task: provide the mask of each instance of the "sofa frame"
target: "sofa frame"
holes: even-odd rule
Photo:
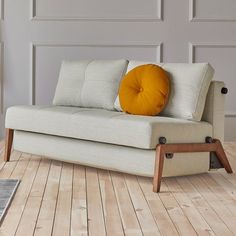
[[[229,162],[222,145],[221,141],[217,139],[213,139],[210,137],[206,137],[206,143],[186,143],[170,144],[166,144],[166,140],[163,136],[159,139],[161,143],[157,145],[156,150],[156,154],[155,165],[153,183],[153,192],[160,192],[161,182],[162,175],[165,157],[171,156],[175,153],[180,153],[201,152],[214,152],[222,166],[224,167],[228,174],[229,173],[233,173],[232,169]]]
[[[156,147],[156,153],[154,173],[153,182],[153,192],[160,193],[161,182],[165,157],[172,157],[174,153],[179,153],[202,152],[215,152],[216,155],[219,161],[228,173],[233,173],[232,169],[229,162],[222,145],[220,140],[216,139],[212,139],[211,137],[206,137],[206,143],[188,143],[166,144],[166,138],[160,136],[159,143]],[[10,158],[13,140],[14,134],[14,130],[6,128],[5,146],[4,161],[6,162],[10,161]]]

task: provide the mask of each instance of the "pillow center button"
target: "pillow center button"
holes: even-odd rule
[[[141,87],[139,90],[139,92],[143,92],[143,88]]]

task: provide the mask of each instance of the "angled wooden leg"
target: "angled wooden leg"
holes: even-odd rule
[[[10,160],[11,151],[12,147],[14,132],[14,130],[12,129],[6,129],[5,145],[5,148],[4,161],[7,162]]]
[[[153,182],[153,192],[159,192],[160,190],[162,175],[163,171],[164,159],[165,151],[164,153],[163,147],[162,145],[158,145],[156,149],[156,153],[155,166]]]
[[[222,145],[220,141],[221,140],[214,140],[214,141],[216,145],[216,151],[215,151],[218,158],[218,159],[223,166],[227,172],[228,173],[233,173],[232,169],[229,162],[224,150]]]
[[[160,190],[162,174],[163,171],[164,159],[166,153],[174,154],[175,153],[181,153],[202,152],[215,152],[220,162],[228,173],[233,173],[233,172],[220,140],[214,139],[213,142],[207,143],[189,143],[167,144],[161,144],[157,145],[156,152],[155,168],[154,172],[153,185],[153,191],[155,192],[159,192]]]

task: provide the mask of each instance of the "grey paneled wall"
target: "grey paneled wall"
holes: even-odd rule
[[[61,60],[68,59],[101,58],[107,59],[112,58],[124,58],[140,60],[152,60],[167,62],[195,62],[210,61],[216,70],[215,79],[225,81],[230,90],[226,103],[226,140],[236,140],[236,107],[235,103],[236,77],[236,68],[235,64],[236,54],[236,0],[184,0],[180,1],[166,0],[39,0],[26,0],[22,1],[8,0],[0,0],[1,36],[0,40],[1,44],[0,51],[2,69],[0,75],[1,92],[0,101],[1,106],[0,123],[0,135],[3,136],[3,126],[4,114],[7,107],[18,104],[49,104],[52,100],[57,80]]]

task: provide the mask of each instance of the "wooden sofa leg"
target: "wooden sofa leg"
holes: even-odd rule
[[[229,162],[224,150],[224,149],[221,142],[219,141],[221,140],[214,140],[214,142],[216,145],[216,151],[215,151],[218,158],[218,159],[223,166],[227,172],[228,173],[233,173],[232,169]]]
[[[156,149],[156,153],[155,166],[153,182],[153,192],[160,192],[161,181],[162,177],[164,161],[164,156],[165,154],[162,145],[158,145]]]
[[[11,151],[12,147],[14,132],[14,130],[12,129],[6,129],[5,145],[4,161],[7,162],[10,160]]]
[[[157,145],[156,152],[155,168],[154,172],[153,185],[153,192],[159,192],[160,190],[162,174],[163,173],[164,159],[166,153],[182,153],[203,152],[215,152],[219,161],[220,161],[223,166],[228,173],[233,173],[233,172],[220,140],[214,139],[213,142],[207,143],[188,143],[182,144],[184,143],[174,144],[161,144]]]

